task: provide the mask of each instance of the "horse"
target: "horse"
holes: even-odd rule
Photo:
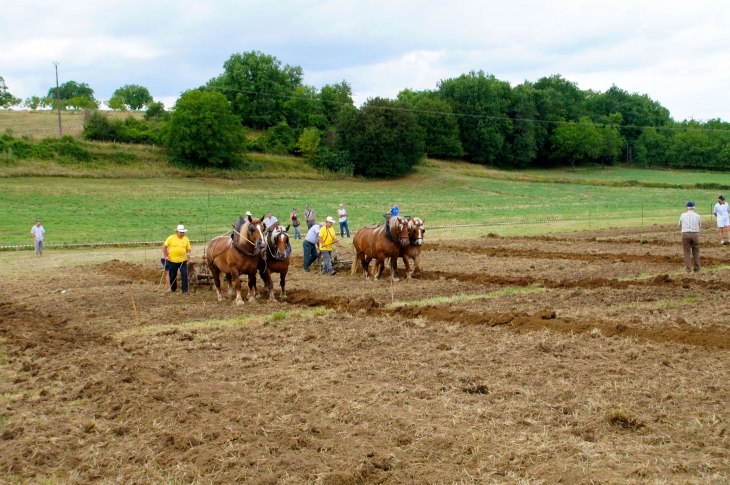
[[[365,273],[365,278],[369,279],[370,275],[368,267],[371,260],[376,259],[378,268],[374,276],[375,281],[379,279],[383,271],[386,258],[391,258],[391,277],[392,281],[398,281],[396,274],[397,260],[401,248],[409,245],[408,224],[404,218],[399,216],[393,216],[385,224],[377,226],[365,226],[356,233],[353,242],[356,258],[361,264]],[[357,274],[357,260],[352,264],[351,274]]]
[[[420,255],[424,241],[425,225],[425,217],[422,221],[420,218],[410,217],[408,220],[408,227],[409,245],[400,248],[399,257],[403,260],[406,271],[407,278],[410,280],[415,272],[420,270]],[[414,260],[414,267],[413,271],[410,270],[409,258]]]
[[[246,218],[240,217],[237,223],[235,223],[232,237],[220,236],[211,240],[207,247],[206,254],[206,260],[212,275],[219,301],[224,300],[221,291],[220,274],[225,273],[229,286],[229,295],[231,292],[231,285],[235,285],[236,305],[244,305],[241,293],[241,286],[240,275],[248,274],[248,297],[249,301],[254,299],[256,292],[256,273],[266,244],[262,229],[261,219],[255,220],[250,215]]]
[[[285,286],[286,276],[288,271],[292,249],[289,240],[288,230],[290,226],[283,227],[279,225],[272,230],[266,238],[266,246],[265,257],[260,260],[258,269],[265,286],[269,291],[269,299],[276,302],[273,286],[272,273],[280,273],[281,298],[286,299]]]

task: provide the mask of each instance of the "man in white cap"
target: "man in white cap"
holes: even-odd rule
[[[332,246],[335,243],[338,247],[342,247],[337,238],[333,226],[334,220],[330,215],[326,219],[325,226],[321,228],[318,236],[320,249],[324,260],[322,271],[322,274],[326,274],[335,275],[336,273],[333,269],[331,260]]]
[[[181,224],[177,226],[175,234],[167,238],[163,246],[163,252],[169,273],[170,283],[170,291],[175,292],[177,288],[178,270],[179,270],[183,295],[188,293],[188,274],[187,261],[191,253],[190,241],[185,234],[188,230]]]
[[[681,215],[679,222],[679,226],[681,226],[682,236],[682,242],[686,271],[688,273],[700,271],[700,246],[699,235],[701,224],[701,217],[695,213],[695,204],[692,200],[686,203],[687,212]]]

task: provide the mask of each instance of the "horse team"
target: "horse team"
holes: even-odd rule
[[[221,274],[225,275],[228,285],[228,296],[235,297],[236,305],[243,305],[241,276],[246,275],[248,279],[248,290],[247,297],[250,301],[260,296],[256,287],[256,273],[262,278],[270,300],[275,300],[272,275],[277,272],[280,276],[281,298],[286,298],[285,287],[291,253],[288,231],[289,227],[277,226],[268,230],[263,223],[263,218],[255,219],[250,216],[242,217],[235,223],[232,236],[219,236],[210,241],[206,249],[205,258],[212,275],[219,301],[225,299],[221,290]],[[375,259],[374,279],[378,280],[383,272],[386,259],[390,259],[392,281],[397,281],[397,261],[400,257],[405,264],[407,278],[411,278],[414,273],[420,269],[420,253],[423,245],[425,229],[425,218],[393,216],[384,225],[366,226],[357,232],[353,242],[356,260],[352,265],[352,274],[357,273],[357,261],[362,266],[366,280],[370,278],[369,263]],[[409,260],[413,260],[414,265],[411,271]]]

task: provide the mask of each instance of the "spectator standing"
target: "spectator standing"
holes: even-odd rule
[[[45,230],[41,224],[41,220],[36,220],[34,227],[33,225],[30,232],[34,240],[35,254],[40,257],[42,256],[45,234]]]
[[[339,206],[338,213],[341,239],[345,237],[344,234],[346,230],[347,237],[350,238],[350,234],[348,222],[348,215],[346,209],[344,208],[344,204],[341,203]]]
[[[700,272],[700,246],[699,235],[701,224],[701,217],[695,213],[695,204],[692,200],[686,203],[687,211],[680,216],[679,223],[681,227],[682,235],[682,242],[685,264],[687,273],[696,272]]]
[[[331,260],[332,248],[333,244],[335,244],[339,247],[343,247],[342,246],[337,239],[335,231],[333,227],[334,219],[329,216],[326,219],[325,226],[320,229],[319,236],[319,244],[323,259],[322,275],[326,274],[335,275],[336,273],[333,269]]]
[[[312,228],[316,223],[316,216],[315,211],[311,209],[311,208],[307,203],[305,213],[305,219],[307,226],[308,230]]]
[[[301,236],[299,228],[300,224],[297,213],[297,209],[296,207],[292,209],[292,211],[290,215],[290,222],[292,226],[294,229],[294,239],[301,239]]]
[[[390,211],[392,216],[396,216],[396,218],[399,214],[399,211],[398,204],[396,203],[394,203]]]
[[[267,231],[269,232],[273,231],[277,226],[278,228],[278,220],[277,218],[273,216],[271,212],[267,212],[267,216],[266,217],[263,221],[263,223]]]
[[[190,241],[185,234],[188,230],[181,224],[177,226],[176,233],[167,238],[163,246],[163,253],[167,262],[167,268],[169,273],[170,283],[170,291],[175,292],[177,288],[177,276],[179,270],[181,281],[182,291],[183,295],[188,293],[188,271],[187,260],[191,253]]]
[[[314,224],[308,231],[303,242],[304,258],[304,272],[310,272],[310,266],[318,257],[317,245],[319,242],[319,233],[321,228],[318,224]]]
[[[725,230],[725,234],[727,237],[728,243],[730,243],[730,218],[728,212],[728,205],[725,201],[725,196],[719,195],[718,203],[714,206],[713,215],[716,217],[721,239],[720,245],[725,244],[725,238],[723,233],[723,229]]]

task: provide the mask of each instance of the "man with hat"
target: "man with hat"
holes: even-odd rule
[[[725,201],[725,197],[720,194],[718,202],[714,207],[713,214],[716,217],[721,239],[720,245],[725,244],[725,238],[723,232],[724,228],[727,236],[728,243],[730,243],[730,218],[728,214],[728,205]]]
[[[322,274],[326,274],[335,275],[336,273],[333,269],[331,260],[332,246],[334,244],[341,248],[342,246],[337,239],[335,231],[333,227],[334,220],[330,215],[326,219],[325,226],[321,228],[318,236],[320,249],[324,260],[322,271]]]
[[[177,288],[177,277],[179,269],[182,284],[182,294],[188,294],[188,273],[187,260],[191,253],[190,241],[185,234],[188,230],[181,224],[177,226],[175,234],[167,238],[163,246],[163,253],[164,257],[167,262],[167,268],[169,272],[170,284],[170,291],[175,292]]]
[[[682,235],[682,242],[685,264],[687,273],[696,272],[700,272],[700,252],[699,235],[701,224],[701,217],[695,213],[695,204],[692,200],[686,203],[687,211],[680,216],[679,223],[681,227]]]

